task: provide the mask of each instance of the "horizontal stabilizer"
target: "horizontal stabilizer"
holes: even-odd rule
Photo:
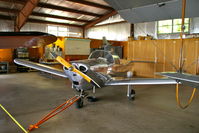
[[[194,75],[190,74],[183,73],[173,72],[163,72],[161,73],[157,73],[160,75],[173,79],[178,80],[183,83],[184,81],[184,83],[188,83],[188,85],[194,87],[199,88],[199,76]]]
[[[20,59],[15,59],[14,61],[16,64],[32,68],[38,70],[52,74],[66,78],[67,78],[67,77],[64,71],[59,69],[47,66],[42,64],[29,61]]]
[[[143,79],[139,79],[125,80],[113,80],[106,83],[106,85],[155,85],[170,84],[175,84],[177,83],[176,80],[170,79],[154,79],[144,78],[146,79],[141,78]]]
[[[169,78],[178,80],[183,81],[195,83],[199,84],[199,76],[188,74],[183,73],[171,72],[163,72],[161,73],[157,73],[163,76],[165,76]]]

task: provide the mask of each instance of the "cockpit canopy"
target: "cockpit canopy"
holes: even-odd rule
[[[120,57],[117,55],[111,54],[111,52],[102,50],[97,50],[93,51],[89,56],[89,59],[100,59],[105,61],[109,64],[120,64]]]

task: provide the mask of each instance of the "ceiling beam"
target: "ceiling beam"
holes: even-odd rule
[[[94,26],[94,25],[107,19],[112,16],[113,16],[117,14],[117,11],[114,10],[112,11],[109,13],[108,13],[105,15],[101,17],[96,20],[85,25],[84,28],[87,29]]]
[[[28,19],[28,22],[35,23],[49,24],[55,25],[68,26],[73,27],[77,27],[82,28],[82,26],[80,25],[73,24],[63,23],[55,22],[43,20],[37,19]]]
[[[0,19],[3,20],[13,20],[11,17],[11,16],[0,15]]]
[[[15,29],[13,29],[17,32],[19,32],[22,27],[23,27],[26,22],[26,20],[27,20],[29,16],[32,12],[39,2],[39,0],[28,0],[24,6],[18,14],[16,18],[15,25]]]
[[[0,1],[12,3],[15,3],[24,5],[25,4],[27,0],[0,0]]]
[[[46,17],[58,19],[67,20],[73,21],[87,23],[92,21],[87,20],[79,19],[68,17],[59,16],[55,15],[47,14],[35,12],[34,11],[31,15],[33,16]]]
[[[114,10],[112,7],[100,4],[91,2],[90,1],[80,0],[65,0],[68,1],[76,3],[85,5],[98,8],[109,10]]]
[[[118,21],[120,22],[115,22],[103,24],[92,26],[94,27],[98,27],[103,26],[112,25],[124,23],[127,23],[127,21]]]
[[[51,9],[62,11],[73,13],[87,15],[96,17],[100,17],[103,16],[103,15],[90,12],[77,10],[70,8],[59,6],[51,4],[43,3],[44,2],[39,2],[37,5],[37,7],[39,7]],[[0,0],[1,1],[7,2],[11,3],[11,2],[13,3],[22,4],[26,3],[27,0]]]
[[[92,21],[82,19],[78,19],[69,17],[65,17],[61,16],[48,14],[36,12],[32,12],[31,16],[46,17],[58,19],[67,20],[73,21],[87,23]],[[19,10],[15,9],[11,9],[0,7],[0,12],[4,12],[13,13],[15,14],[19,12]]]
[[[38,23],[42,24],[40,23],[44,24],[48,24],[57,25],[66,26],[77,27],[82,28],[82,26],[80,25],[71,24],[65,23],[61,23],[48,21],[44,20],[34,19],[27,19],[27,22],[34,23]],[[3,20],[9,20],[13,21],[13,20],[10,16],[0,15],[0,19]]]
[[[0,7],[0,12],[15,13],[18,13],[19,11],[20,10],[14,9],[10,9],[2,7]]]
[[[66,11],[67,12],[80,14],[92,16],[96,17],[100,17],[103,15],[98,14],[85,11],[76,10],[74,9],[65,7],[59,6],[54,5],[45,3],[39,3],[38,6],[39,7],[52,9],[62,11]]]

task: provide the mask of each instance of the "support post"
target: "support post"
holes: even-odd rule
[[[180,35],[181,43],[180,55],[179,66],[179,71],[180,73],[183,72],[184,61],[183,57],[184,59],[184,50],[183,52],[184,46],[183,37],[184,33],[185,25],[184,27],[185,14],[186,4],[186,0],[182,0],[182,17],[181,22],[182,20],[181,31]]]
[[[131,24],[130,29],[130,37],[134,38],[134,24]]]

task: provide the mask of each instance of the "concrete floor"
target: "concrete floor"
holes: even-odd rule
[[[126,87],[122,86],[107,87],[97,90],[96,96],[101,100],[95,103],[90,103],[86,101],[83,109],[76,109],[74,105],[67,110],[45,123],[38,129],[33,131],[35,133],[134,133],[191,133],[199,133],[199,92],[196,93],[196,97],[193,102],[193,103],[188,109],[184,110],[179,109],[176,105],[175,98],[175,87],[170,85],[165,85],[161,86],[139,86],[135,87],[136,93],[136,101],[128,101],[126,95]],[[24,73],[16,74],[0,75],[0,103],[26,128],[31,124],[36,122],[45,114],[55,107],[71,97],[74,96],[74,92],[71,88],[70,81],[63,79],[50,79],[42,76],[35,72],[31,73]],[[0,133],[23,133],[2,110],[0,110]],[[182,92],[184,92],[182,97],[186,98],[190,93],[190,89],[183,89]]]

